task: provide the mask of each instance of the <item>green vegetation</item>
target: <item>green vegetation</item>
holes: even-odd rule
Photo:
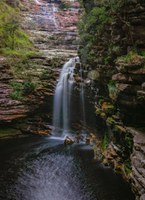
[[[130,159],[128,160],[126,160],[123,165],[123,169],[126,176],[129,176],[130,175],[132,170],[131,165]]]
[[[26,81],[25,83],[24,81],[23,88],[23,94],[26,95],[32,94],[35,90],[36,89],[36,85],[31,81]]]
[[[106,150],[109,144],[109,139],[107,133],[105,133],[103,137],[102,143],[101,144],[103,152],[104,151]]]
[[[36,56],[38,55],[36,51],[32,50],[20,49],[15,49],[13,50],[9,48],[1,48],[0,51],[0,53],[5,55],[6,56],[10,56],[14,58],[20,58],[22,62],[23,61],[26,60],[31,57]]]
[[[17,9],[8,5],[4,0],[0,5],[0,42],[1,40],[0,47],[0,53],[5,55],[12,56],[18,56],[27,55],[25,52],[28,50],[30,53],[32,46],[32,45],[27,34],[21,29],[20,24],[20,18],[19,11],[18,7]]]
[[[116,100],[116,99],[118,95],[118,90],[116,86],[116,82],[112,80],[110,80],[108,84],[109,95],[112,100]]]
[[[10,138],[19,134],[21,134],[16,131],[18,130],[8,127],[1,127],[0,132],[0,139],[5,138]]]
[[[13,90],[11,94],[10,95],[12,99],[20,100],[24,99],[26,95],[30,94],[35,90],[35,86],[30,79],[29,75],[26,72],[26,70],[29,66],[29,58],[34,57],[32,56],[37,56],[37,53],[33,47],[33,46],[27,34],[22,29],[20,24],[21,20],[21,17],[19,11],[19,6],[18,8],[19,1],[15,0],[11,1],[6,1],[4,0],[0,5],[0,42],[1,40],[0,47],[0,54],[9,57],[8,64],[11,68],[10,69],[16,79],[22,78],[21,82],[14,81],[10,82],[10,84]]]
[[[114,126],[116,122],[115,121],[112,117],[108,117],[106,121],[107,125],[110,126]]]
[[[70,8],[70,7],[67,3],[63,2],[62,1],[59,7],[61,10],[66,10]]]
[[[92,9],[88,15],[85,11],[84,13],[81,20],[79,24],[79,27],[81,39],[81,43],[83,46],[83,48],[79,50],[83,61],[85,63],[88,61],[90,61],[95,58],[95,48],[94,44],[96,43],[96,39],[101,35],[101,31],[105,25],[105,24],[109,23],[109,22],[111,19],[108,15],[105,7],[94,7],[96,8],[92,8]]]
[[[19,100],[23,100],[23,96],[22,91],[23,86],[22,83],[16,82],[17,81],[12,81],[10,84],[13,89],[13,91],[10,95],[12,99]]]
[[[120,22],[120,26],[126,25],[129,30],[130,25],[120,11],[122,10],[126,2],[125,0],[121,1],[122,0],[115,1],[117,0],[112,0],[108,1],[104,0],[98,1],[99,0],[89,1],[88,0],[84,1],[80,0],[81,5],[85,8],[83,13],[79,24],[80,42],[81,44],[79,52],[81,58],[84,63],[89,64],[112,64],[115,59],[119,54],[121,50],[120,46],[117,40],[114,40],[115,36],[115,26],[117,26],[118,22]],[[118,29],[120,28],[119,26]]]
[[[13,98],[11,99],[20,100],[24,100],[25,96],[26,96],[33,93],[34,92],[36,88],[35,84],[31,81],[26,81],[22,83],[20,82],[12,81],[10,84],[13,90],[11,94],[9,95]]]
[[[138,51],[133,50],[135,51],[130,51],[128,54],[123,56],[117,59],[123,61],[127,63],[137,63],[141,61],[142,59],[142,57],[136,52]],[[143,55],[143,52],[142,53]]]
[[[145,51],[141,51],[140,54],[141,56],[145,57]]]

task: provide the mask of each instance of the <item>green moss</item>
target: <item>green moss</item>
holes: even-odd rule
[[[115,121],[112,117],[108,117],[106,121],[106,122],[109,126],[114,125],[115,125],[116,122]]]
[[[107,133],[105,133],[101,144],[102,148],[103,151],[107,149],[109,143],[109,139]]]
[[[15,129],[9,128],[1,128],[0,131],[0,140],[2,138],[14,136],[19,134],[17,132]]]
[[[103,64],[107,64],[113,61],[117,56],[121,50],[117,43],[115,45],[113,36],[114,30],[114,26],[116,23],[116,19],[121,8],[124,5],[125,1],[118,1],[112,0],[108,1],[106,0],[102,0],[98,1],[98,0],[91,1],[91,2],[86,0],[84,1],[80,0],[81,4],[85,8],[80,21],[79,24],[80,42],[81,44],[79,52],[82,62],[89,64],[96,64],[100,63]],[[99,59],[101,55],[99,52],[99,50],[100,52],[103,46],[103,53],[102,60]],[[122,19],[121,22],[126,20]]]
[[[101,114],[102,110],[101,108],[96,108],[96,114],[99,115]]]
[[[119,92],[116,86],[116,82],[112,80],[110,80],[107,86],[108,86],[109,94],[109,95],[112,100],[116,100],[117,96],[118,96],[118,92]]]
[[[121,57],[118,59],[120,60],[127,63],[132,63],[139,62],[141,58],[141,56],[135,51],[130,51],[128,54]]]
[[[95,59],[96,53],[96,47],[94,47],[97,38],[101,36],[100,35],[104,26],[111,21],[111,17],[109,16],[107,12],[106,7],[102,6],[103,7],[93,7],[89,14],[85,12],[84,12],[78,26],[79,26],[80,38],[83,48],[80,48],[80,53],[83,63],[90,62]]]
[[[38,54],[38,53],[32,50],[21,49],[17,49],[13,50],[9,48],[2,48],[1,50],[0,48],[0,53],[5,55],[6,56],[14,57],[17,58],[21,58],[23,61],[23,59],[27,59],[31,57],[39,55]]]
[[[17,82],[15,81],[11,81],[10,84],[13,90],[11,94],[10,95],[12,99],[17,100],[23,100],[23,92],[22,91],[23,87],[22,83]]]
[[[10,85],[13,90],[11,94],[10,95],[12,99],[19,100],[24,100],[27,95],[31,94],[35,91],[36,87],[36,86],[32,81],[28,80],[26,81],[25,81],[22,83],[20,83],[16,81],[12,81],[11,80]]]
[[[61,3],[59,6],[60,9],[62,10],[66,10],[70,8],[70,5],[68,3],[62,2]]]
[[[125,161],[123,165],[123,170],[124,168],[125,175],[129,176],[131,173],[132,172],[131,163],[130,159],[129,159]]]
[[[25,83],[24,81],[23,88],[23,95],[27,95],[31,94],[35,91],[36,87],[36,85],[31,81],[26,81]]]
[[[145,57],[145,51],[141,51],[140,54],[141,56]]]
[[[30,42],[29,37],[21,28],[20,23],[21,25],[21,18],[18,9],[12,7],[5,3],[5,1],[0,3],[0,42],[1,40],[0,47],[0,53],[6,55],[12,55],[17,56],[22,55],[26,55],[25,51],[26,52],[32,49],[32,43]]]
[[[22,92],[23,91],[13,91],[10,95],[11,98],[15,100],[23,100],[25,98],[21,95],[23,95]]]

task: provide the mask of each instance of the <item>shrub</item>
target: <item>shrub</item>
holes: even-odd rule
[[[108,84],[109,95],[112,100],[116,100],[117,96],[118,96],[118,92],[119,92],[116,86],[116,85],[115,81],[111,80],[110,80]]]
[[[22,100],[23,98],[23,94],[22,90],[23,86],[22,83],[17,82],[15,81],[11,81],[10,84],[13,90],[11,94],[10,95],[12,99],[18,100]]]
[[[13,90],[11,94],[9,95],[13,98],[11,99],[19,100],[23,100],[25,96],[26,96],[33,93],[34,92],[36,87],[33,82],[29,81],[25,81],[24,83],[20,83],[15,81],[11,81],[10,84]]]
[[[29,81],[25,81],[27,82],[24,82],[23,87],[23,94],[26,95],[30,94],[34,92],[36,87],[33,82]]]

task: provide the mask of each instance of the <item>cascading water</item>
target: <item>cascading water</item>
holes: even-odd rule
[[[85,106],[85,93],[84,95],[85,92],[84,87],[83,74],[83,70],[82,65],[80,69],[81,81],[81,90],[80,94],[82,109],[82,113],[83,127],[84,131],[86,127],[86,121]]]
[[[78,57],[70,59],[65,65],[64,65],[62,70],[60,76],[58,83],[55,90],[54,103],[53,121],[54,131],[52,132],[56,133],[60,132],[67,133],[69,132],[71,128],[70,124],[71,110],[70,112],[71,106],[71,99],[73,87],[75,82],[74,75],[74,71],[76,63],[80,60],[79,59]]]
[[[72,136],[76,133],[75,132],[74,130],[80,131],[80,133],[82,133],[86,134],[87,132],[87,127],[91,127],[90,126],[94,128],[95,121],[93,105],[91,105],[88,98],[87,98],[85,90],[86,90],[86,81],[85,83],[86,72],[81,64],[78,57],[70,59],[63,67],[58,81],[58,82],[56,86],[54,98],[53,119],[53,127],[54,127],[52,132],[55,137],[58,136],[63,138],[65,135]],[[86,114],[87,111],[87,116]]]

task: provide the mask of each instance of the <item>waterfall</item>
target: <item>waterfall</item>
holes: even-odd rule
[[[64,65],[61,72],[60,77],[55,90],[54,100],[54,104],[53,119],[54,132],[68,132],[70,129],[70,116],[71,102],[71,98],[73,86],[75,82],[74,75],[74,71],[77,58],[72,58]]]
[[[85,131],[86,125],[86,121],[85,106],[85,92],[84,87],[83,74],[83,70],[82,65],[80,69],[81,81],[81,90],[80,94],[82,109],[82,113],[83,127]]]
[[[82,66],[80,70],[81,71],[77,71],[76,67],[79,62],[79,58],[78,57],[70,59],[70,60],[63,66],[58,82],[56,86],[54,98],[53,118],[53,128],[54,126],[53,134],[65,135],[71,133],[71,123],[72,119],[71,118],[71,114],[73,110],[71,112],[72,104],[73,100],[74,102],[73,95],[74,88],[77,84],[79,89],[80,87],[80,93],[81,101],[76,102],[78,103],[77,108],[75,108],[77,113],[75,113],[77,118],[78,118],[78,114],[81,110],[81,113],[83,122],[83,126],[84,130],[86,126],[85,107],[84,86],[83,75],[83,71]],[[75,76],[76,74],[81,77],[81,83],[77,83],[76,79],[75,81]]]

